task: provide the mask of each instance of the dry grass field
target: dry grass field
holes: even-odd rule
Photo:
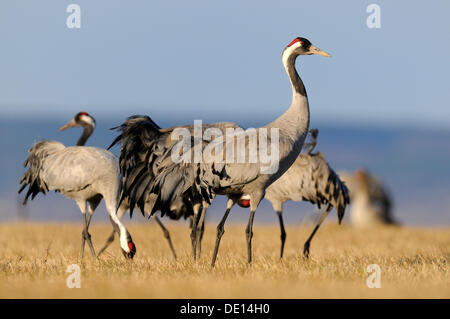
[[[244,225],[229,225],[223,238],[216,269],[209,268],[215,233],[215,225],[207,225],[201,258],[195,265],[190,255],[190,242],[187,224],[168,224],[178,256],[178,261],[174,260],[160,230],[153,222],[141,224],[131,224],[129,228],[137,247],[137,253],[133,261],[124,260],[116,240],[105,254],[99,260],[92,258],[88,247],[82,264],[78,259],[80,244],[81,224],[62,224],[16,223],[0,224],[0,298],[7,298],[450,298],[450,228],[400,228],[392,227],[356,230],[344,225],[326,224],[318,233],[311,246],[311,258],[307,261],[300,256],[303,244],[312,227],[287,227],[288,234],[284,261],[278,259],[280,242],[278,226],[254,225],[254,264],[248,267],[246,260]],[[79,263],[81,267],[81,289],[70,289],[66,287],[67,265]],[[381,288],[367,288],[366,283],[368,275],[365,268],[370,264],[378,264],[381,268]],[[93,224],[91,230],[94,245],[98,249],[110,232],[110,226],[105,224]]]

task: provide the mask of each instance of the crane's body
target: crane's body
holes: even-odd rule
[[[78,146],[66,147],[61,143],[54,141],[37,142],[30,152],[34,155],[29,160],[29,164],[35,165],[32,161],[39,160],[39,178],[45,183],[41,189],[53,190],[57,191],[67,197],[77,201],[93,198],[99,194],[108,199],[116,198],[120,180],[120,172],[117,160],[113,154],[101,148],[84,146]],[[109,184],[112,186],[104,189],[104,186]]]
[[[315,154],[301,154],[287,172],[271,185],[267,188],[265,198],[271,202],[276,212],[281,210],[282,204],[287,201],[307,201],[317,205],[319,208],[323,205],[331,204],[338,209],[339,220],[343,217],[346,205],[349,203],[348,192],[344,183],[340,180],[338,175],[330,168],[323,154],[319,152]]]

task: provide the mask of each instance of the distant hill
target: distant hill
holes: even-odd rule
[[[322,125],[313,123],[312,126],[320,129],[318,149],[324,153],[330,165],[336,169],[353,170],[357,168],[366,168],[379,176],[394,194],[394,214],[401,222],[409,224],[435,225],[450,224],[450,132],[405,128],[371,128]],[[0,159],[0,220],[16,219],[18,215],[28,217],[34,220],[77,221],[81,218],[74,202],[65,199],[57,193],[46,197],[40,195],[24,209],[20,208],[17,197],[18,181],[24,172],[23,163],[26,157],[28,148],[39,139],[55,139],[67,145],[74,145],[82,129],[72,129],[58,134],[57,130],[65,121],[47,120],[8,120],[1,119],[0,124],[1,139],[0,144],[2,152]],[[122,119],[99,122],[92,138],[88,141],[88,145],[107,148],[116,135],[110,128],[121,123]],[[298,223],[315,210],[311,204],[286,203],[286,216],[288,222]],[[278,222],[268,202],[264,202],[256,218],[260,222]],[[221,198],[212,206],[209,220],[218,220],[225,208],[225,199]],[[231,214],[231,219],[236,221],[247,220],[248,212],[237,207]],[[103,205],[96,214],[95,219],[107,221]],[[175,125],[169,121],[160,123],[165,126]],[[117,154],[119,149],[115,148],[113,152]]]

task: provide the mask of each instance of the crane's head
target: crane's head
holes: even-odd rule
[[[136,248],[135,244],[131,241],[126,245],[128,246],[126,250],[122,248],[122,252],[125,258],[128,259],[133,259],[134,256],[136,252]]]
[[[78,112],[73,119],[60,128],[59,129],[60,132],[65,130],[71,127],[88,127],[94,129],[96,124],[96,122],[94,118],[87,113],[85,112]]]
[[[296,37],[298,38],[293,39],[289,45],[285,48],[284,53],[288,53],[289,55],[293,54],[297,56],[300,55],[310,55],[314,54],[323,56],[327,57],[331,57],[330,53],[325,52],[313,45],[312,44],[308,39],[300,37]]]
[[[120,245],[121,249],[123,254],[126,259],[133,259],[133,258],[136,253],[136,247],[132,239],[130,234],[127,232],[126,231],[126,236],[122,237],[121,236]]]

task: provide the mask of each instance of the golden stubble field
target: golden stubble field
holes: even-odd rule
[[[301,255],[304,241],[311,230],[312,226],[287,227],[287,239],[284,260],[279,261],[279,226],[255,225],[253,242],[254,262],[252,266],[246,265],[245,226],[236,224],[229,225],[223,238],[216,269],[209,268],[216,230],[214,225],[207,225],[201,258],[196,264],[192,260],[188,224],[168,224],[179,259],[174,260],[158,226],[153,222],[130,224],[129,228],[137,247],[137,253],[133,261],[128,261],[123,258],[116,240],[105,254],[97,260],[92,257],[87,246],[84,260],[80,263],[78,256],[80,245],[81,224],[66,224],[12,223],[0,224],[0,298],[7,298],[450,298],[450,228],[438,228],[382,227],[363,230],[355,230],[346,225],[340,226],[330,223],[321,228],[312,243],[310,260],[305,260]],[[79,264],[81,268],[81,289],[67,289],[66,281],[68,274],[66,270],[69,264]],[[107,224],[93,224],[90,231],[96,249],[100,248],[112,228]],[[368,275],[366,269],[369,264],[378,264],[381,268],[381,288],[368,288],[366,282]]]

